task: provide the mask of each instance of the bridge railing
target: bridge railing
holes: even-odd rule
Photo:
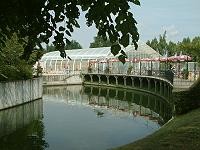
[[[131,75],[136,75],[149,76],[153,76],[162,78],[166,79],[172,83],[173,85],[174,75],[174,74],[172,70],[145,70],[137,71],[135,70],[128,72],[129,71],[125,72],[121,72],[113,70],[89,70],[87,71],[81,72],[85,74],[89,73],[104,74],[116,74]]]

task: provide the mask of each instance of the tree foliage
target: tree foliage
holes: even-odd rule
[[[0,55],[0,81],[11,80],[28,79],[32,77],[33,72],[32,68],[32,64],[28,64],[28,63],[32,63],[33,57],[34,56],[29,57],[32,58],[27,61],[23,60],[20,59],[20,57],[23,53],[23,45],[18,43],[18,39],[15,33],[9,40],[6,40],[5,45],[1,50]],[[32,53],[33,56],[36,53]],[[35,59],[34,62],[36,61]]]
[[[166,30],[163,35],[159,35],[159,39],[156,38],[156,37],[150,41],[149,40],[145,43],[148,45],[158,52],[162,55],[164,55],[166,52],[167,47],[166,34]]]
[[[181,41],[183,42],[180,42],[177,44],[179,48],[179,50],[181,50],[185,53],[192,56],[195,60],[196,61],[200,62],[200,36],[196,36],[198,37],[193,37],[195,38],[191,39],[188,37],[189,38],[185,38]]]
[[[111,41],[106,38],[106,39],[101,38],[103,37],[97,36],[93,38],[95,39],[94,40],[91,44],[90,42],[90,48],[104,47],[109,47],[113,44],[110,42]]]
[[[67,43],[70,43],[69,38],[74,30],[74,28],[79,28],[78,19],[81,11],[84,11],[85,13],[86,22],[87,26],[95,25],[98,30],[98,35],[105,38],[108,36],[112,44],[117,45],[121,44],[125,47],[130,43],[133,43],[137,49],[137,43],[139,36],[136,25],[137,23],[130,11],[130,4],[140,5],[139,0],[71,0],[28,0],[2,0],[0,3],[0,44],[5,46],[5,37],[10,38],[13,32],[16,32],[21,42],[26,36],[27,40],[24,46],[24,50],[22,58],[27,60],[32,52],[35,46],[42,48],[41,44],[42,42],[49,43],[49,38],[53,36],[54,38],[53,43],[60,52],[62,57],[66,57],[66,52],[65,54],[64,48]],[[112,49],[112,51],[115,51],[115,54],[120,53],[125,57],[121,49]]]
[[[192,38],[186,37],[188,38],[182,38],[184,39],[180,42],[178,42],[176,43],[171,41],[167,42],[166,39],[166,32],[165,32],[162,37],[160,34],[159,39],[155,38],[146,42],[147,44],[148,45],[157,51],[161,54],[164,55],[166,50],[168,52],[168,56],[171,56],[177,54],[177,55],[181,53],[184,54],[192,56],[192,57],[194,60],[195,61],[199,61],[200,63],[200,36],[199,36]]]
[[[77,40],[72,40],[70,43],[65,46],[65,50],[79,49],[83,49],[82,48],[81,44],[76,41]]]
[[[66,50],[81,49],[82,49],[82,47],[80,43],[75,40],[73,40],[68,44],[66,45],[64,49]],[[57,50],[55,46],[53,44],[49,45],[47,43],[46,50],[48,52],[56,51]]]

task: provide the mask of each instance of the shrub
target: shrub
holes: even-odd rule
[[[5,45],[0,52],[0,81],[20,80],[25,79],[29,79],[33,77],[33,71],[32,67],[34,62],[34,57],[31,57],[31,61],[26,62],[25,60],[20,59],[22,55],[24,50],[23,48],[23,44],[20,44],[16,35],[17,34],[13,34],[13,36],[5,42]],[[36,59],[35,60],[36,62]]]
[[[186,91],[177,92],[173,93],[173,99],[175,103],[175,106],[176,114],[183,114],[188,112],[192,110],[200,107],[200,86],[198,85],[195,86]]]

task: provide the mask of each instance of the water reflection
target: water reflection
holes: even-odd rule
[[[63,88],[57,87],[49,87],[44,89],[44,93],[50,95],[55,98],[57,98],[57,101],[61,101],[72,105],[79,105],[77,104],[93,106],[96,113],[98,117],[103,117],[104,113],[102,111],[102,108],[106,109],[113,112],[113,114],[118,115],[122,115],[122,112],[126,112],[130,114],[134,117],[138,116],[142,116],[150,120],[153,120],[157,122],[161,125],[165,123],[167,121],[172,117],[172,110],[169,104],[163,99],[157,96],[151,94],[138,91],[118,89],[102,87],[81,86],[74,86],[70,87],[61,87]]]
[[[22,105],[12,108],[0,111],[0,149],[3,150],[42,150],[49,145],[45,142],[44,137],[44,126],[41,120],[43,116],[43,104],[42,100],[38,100]]]
[[[48,150],[53,150],[57,149],[62,150],[68,149],[79,150],[103,150],[129,143],[142,138],[158,130],[163,122],[162,117],[153,110],[147,107],[146,101],[142,101],[142,93],[130,91],[110,89],[104,88],[75,86],[61,87],[48,87],[44,88],[44,94],[43,98],[44,102],[44,117],[43,122],[45,125],[45,139],[49,144]],[[135,100],[139,99],[137,103],[132,100],[129,100],[129,92],[135,93]],[[159,105],[162,109],[162,101]],[[111,93],[115,93],[112,97]],[[98,90],[98,93],[94,92]],[[150,95],[149,98],[153,98]],[[118,96],[116,97],[116,92]],[[149,105],[151,104],[149,100]]]
[[[89,104],[92,105],[104,106],[110,109],[120,110],[120,111],[132,113],[133,117],[139,116],[137,115],[146,117],[150,120],[152,120],[156,121],[161,125],[168,121],[172,116],[172,110],[170,104],[165,100],[160,97],[156,96],[152,94],[143,92],[130,90],[126,90],[115,88],[116,89],[103,87],[93,86],[85,86],[83,90],[83,92],[87,94],[89,97]]]
[[[77,150],[103,150],[129,143],[142,138],[156,131],[166,121],[171,117],[171,110],[169,105],[163,100],[153,95],[136,91],[101,87],[103,88],[84,86],[70,86],[66,87],[50,87],[44,88],[43,101],[39,100],[7,110],[0,111],[0,150],[42,150],[46,149],[51,150],[64,150],[68,149]]]

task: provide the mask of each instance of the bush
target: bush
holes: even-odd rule
[[[31,61],[29,61],[27,62],[21,59],[20,59],[22,55],[24,50],[23,46],[24,45],[19,43],[16,34],[12,34],[14,35],[10,38],[12,39],[7,39],[6,44],[5,42],[5,47],[2,48],[2,51],[0,51],[0,81],[20,80],[25,79],[29,79],[33,77],[33,71],[32,66],[34,62],[35,58],[36,57],[31,57]]]
[[[32,76],[32,67],[28,65],[24,64],[18,64],[17,66],[5,65],[2,67],[0,69],[1,70],[0,81],[6,81],[17,80],[28,79],[32,78],[33,74]]]
[[[175,104],[175,108],[176,114],[183,114],[188,112],[192,110],[200,107],[200,95],[199,91],[198,91],[191,89],[187,91],[185,91],[177,92],[173,93],[173,99]]]

